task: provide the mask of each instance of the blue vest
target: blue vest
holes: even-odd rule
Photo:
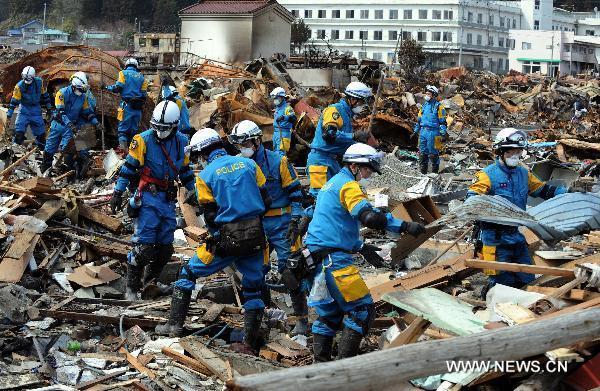
[[[314,138],[311,144],[311,148],[320,152],[338,155],[343,155],[349,146],[354,144],[353,138],[352,117],[352,110],[346,101],[343,99],[331,106],[335,107],[341,116],[343,121],[343,125],[341,129],[338,129],[335,143],[326,143],[323,139],[323,114],[320,118],[316,129]]]

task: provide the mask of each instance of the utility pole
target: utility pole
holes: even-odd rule
[[[46,21],[46,8],[47,4],[45,2],[44,5],[43,21],[42,38],[42,49],[44,44],[45,39]]]
[[[463,36],[463,32],[464,32],[462,24],[463,24],[464,16],[464,9],[462,6],[462,1],[459,0],[458,7],[459,7],[458,12],[459,16],[458,20],[460,33],[459,34],[459,49],[458,66],[461,67],[462,65],[462,56]]]
[[[549,77],[552,78],[553,78],[554,69],[553,65],[554,57],[554,31],[552,32],[551,51],[551,59],[549,67]]]

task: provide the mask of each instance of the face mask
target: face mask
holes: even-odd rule
[[[254,155],[255,152],[253,148],[249,148],[243,147],[244,148],[240,148],[240,153],[243,157],[250,158]]]
[[[504,159],[507,166],[510,167],[514,167],[518,166],[521,160],[521,155],[514,155],[514,156],[507,158]]]
[[[32,84],[33,80],[32,78],[27,78],[23,79],[25,84]]]
[[[370,178],[361,178],[358,182],[360,186],[364,188],[368,188],[368,186],[370,183]]]
[[[431,96],[427,95],[426,94],[425,99],[426,101],[430,101],[431,100]]]
[[[208,164],[207,160],[201,159],[200,158],[199,163],[202,168],[206,168]]]
[[[163,131],[155,130],[156,133],[158,138],[160,139],[164,139],[168,137],[171,133],[171,130],[167,130]]]
[[[278,98],[273,100],[273,104],[276,106],[279,106],[282,102],[282,100]]]
[[[352,108],[353,113],[358,115],[359,114],[363,111],[366,105],[362,104],[364,105],[359,105]]]
[[[83,93],[79,90],[75,89],[74,92],[76,96],[81,96]]]

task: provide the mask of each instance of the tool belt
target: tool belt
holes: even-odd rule
[[[287,286],[298,285],[300,280],[311,277],[317,266],[330,254],[336,252],[342,252],[351,254],[351,252],[334,248],[323,249],[315,252],[310,252],[307,248],[291,253],[286,264],[286,269],[282,274],[282,279]],[[294,278],[298,282],[293,282]]]
[[[144,167],[141,173],[136,194],[136,198],[140,198],[143,191],[148,191],[155,195],[159,192],[166,192],[167,200],[171,202],[175,200],[177,196],[177,187],[174,181],[164,180],[160,180],[151,176],[151,171],[148,167]]]
[[[246,256],[266,248],[266,239],[261,219],[256,217],[251,219],[232,222],[221,225],[219,229],[220,236],[219,241],[219,249],[227,256]]]
[[[145,104],[146,98],[141,97],[139,98],[131,98],[123,99],[124,102],[130,107],[135,110],[142,110]]]
[[[274,208],[267,211],[264,216],[267,217],[273,217],[280,216],[291,213],[291,206],[287,206],[279,208]]]

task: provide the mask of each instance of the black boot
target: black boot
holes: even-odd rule
[[[331,361],[332,359],[331,355],[334,336],[327,336],[320,334],[313,334],[313,359],[314,363]]]
[[[49,152],[43,151],[43,156],[42,163],[40,167],[40,171],[43,173],[45,172],[52,167],[53,159],[53,154],[47,153]]]
[[[419,161],[420,171],[423,175],[427,174],[428,168],[428,155],[426,154],[422,154],[422,152],[419,156]]]
[[[264,309],[255,309],[253,310],[246,310],[244,314],[244,333],[245,331],[244,343],[249,346],[255,351],[258,352],[260,348],[260,329],[264,312]]]
[[[127,285],[125,295],[125,299],[129,301],[137,301],[137,294],[140,290],[142,286],[141,283],[142,268],[136,265],[128,264],[127,267]]]
[[[170,245],[155,245],[155,259],[150,259],[150,261],[144,270],[143,285],[147,284],[153,279],[158,280],[160,276],[162,271],[166,265],[171,259],[174,249],[173,245],[169,244]]]
[[[351,328],[345,327],[342,332],[342,333],[338,347],[338,359],[352,357],[357,355],[359,350],[360,344],[363,338],[362,334],[357,332]]]
[[[170,315],[168,322],[165,324],[156,326],[155,332],[161,335],[168,335],[174,337],[180,337],[183,332],[183,327],[191,301],[191,291],[184,290],[178,287],[175,287],[172,295]]]
[[[294,329],[290,333],[291,336],[300,335],[306,335],[308,332],[308,314],[307,299],[305,293],[299,289],[290,293],[290,295],[294,312],[294,316],[298,317]]]
[[[432,173],[436,173],[436,175],[439,171],[440,162],[439,159],[439,155],[430,155],[430,157],[432,168]]]
[[[23,132],[15,132],[14,139],[14,143],[20,145],[21,145],[24,143],[25,139],[25,133]]]
[[[80,180],[84,178],[84,177],[87,173],[88,172],[91,160],[90,160],[89,156],[79,154],[75,160],[74,166],[76,173],[76,178]]]
[[[267,285],[268,284],[264,284],[263,287],[261,294],[262,301],[264,302],[265,307],[272,307],[272,304],[271,291]]]

